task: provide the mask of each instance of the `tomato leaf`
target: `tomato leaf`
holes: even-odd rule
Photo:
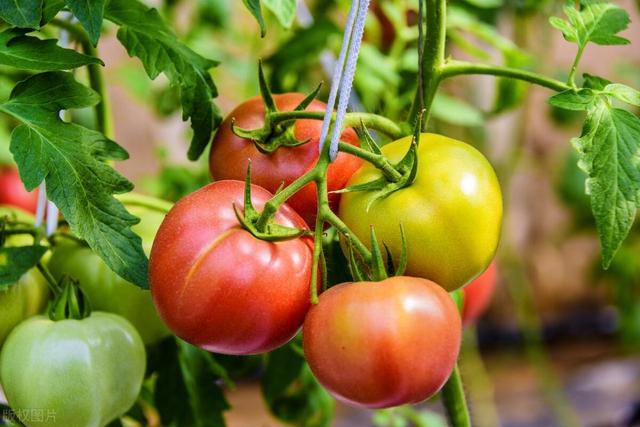
[[[13,26],[21,28],[39,28],[42,15],[43,0],[22,0],[18,1],[14,0],[0,0],[0,19]]]
[[[62,212],[75,234],[87,241],[89,245],[107,264],[111,269],[127,280],[143,288],[148,288],[147,270],[148,262],[143,251],[140,238],[129,228],[139,220],[128,213],[121,203],[114,198],[112,194],[130,191],[133,185],[103,161],[127,159],[128,155],[124,149],[100,133],[72,123],[66,123],[59,118],[59,110],[88,107],[96,104],[100,99],[97,93],[75,81],[71,73],[59,72],[48,72],[35,75],[20,83],[13,89],[9,100],[0,104],[0,111],[7,113],[23,123],[13,130],[10,149],[18,165],[21,177],[28,190],[32,190],[45,180],[47,185],[47,195]]]
[[[66,4],[74,15],[80,22],[87,32],[92,43],[95,47],[100,36],[104,14],[106,0],[65,0]]]
[[[178,339],[173,340],[165,340],[151,357],[149,364],[151,369],[156,371],[158,375],[154,396],[156,405],[162,420],[162,425],[205,427],[225,427],[223,412],[230,407],[219,384],[220,379],[224,377],[220,373],[221,365],[215,364],[214,370],[214,355]]]
[[[211,100],[217,96],[217,90],[208,70],[218,64],[216,61],[204,58],[180,42],[155,9],[149,8],[137,0],[110,0],[104,15],[119,26],[117,37],[127,50],[130,56],[138,57],[142,62],[147,73],[151,79],[155,79],[160,73],[164,73],[173,86],[179,87],[184,120],[190,119],[192,128],[194,133],[188,153],[189,159],[194,160],[198,159],[211,139],[211,133],[220,124],[221,117]]]
[[[556,17],[551,17],[549,21],[551,25],[560,30],[567,41],[574,42],[582,49],[589,42],[601,45],[613,45],[630,44],[629,40],[615,35],[626,29],[630,21],[628,13],[623,9],[613,4],[595,0],[583,0],[581,10],[576,9],[570,5],[564,6],[564,11],[569,21]]]
[[[261,9],[260,0],[242,0],[245,6],[254,17],[259,24],[261,37],[264,37],[266,34],[266,27],[264,19],[262,13]]]
[[[271,11],[276,17],[282,26],[287,29],[291,27],[295,18],[296,12],[296,0],[263,0],[265,7]]]
[[[640,91],[637,90],[625,85],[621,84],[613,83],[614,84],[609,84],[602,89],[606,94],[614,97],[628,104],[636,106],[640,106]]]
[[[57,14],[61,10],[65,7],[65,0],[44,0],[42,12],[42,17],[40,25],[42,26],[51,21]]]
[[[589,110],[581,136],[571,140],[580,157],[579,165],[587,174],[587,192],[591,197],[591,203],[602,247],[603,267],[608,268],[616,252],[631,229],[637,210],[640,206],[640,119],[626,110],[611,107],[605,99],[599,98]]]
[[[67,70],[90,64],[104,64],[100,59],[79,53],[72,49],[67,49],[59,47],[54,39],[43,40],[38,38],[25,35],[24,30],[10,29],[0,33],[0,64],[5,65],[24,70],[50,71],[59,70]]]
[[[48,248],[44,246],[36,245],[31,246],[9,247],[4,247],[0,248],[0,291],[4,290],[9,286],[16,283],[22,275],[35,266],[46,252]]]
[[[264,374],[261,381],[262,394],[271,412],[278,418],[287,423],[308,427],[328,427],[331,423],[334,405],[333,400],[323,388],[317,383],[304,359],[303,355],[299,348],[299,338],[290,343],[266,355],[266,365]]]
[[[586,88],[577,91],[567,90],[559,93],[549,98],[548,102],[553,106],[569,110],[578,111],[585,111],[589,109],[597,98],[597,97],[593,90]]]

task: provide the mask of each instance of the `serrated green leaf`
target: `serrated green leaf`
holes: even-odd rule
[[[259,24],[261,37],[264,37],[266,33],[266,27],[264,19],[262,13],[261,9],[260,0],[242,0],[245,6],[254,17]]]
[[[287,29],[291,27],[295,18],[296,12],[296,0],[263,0],[265,7],[269,9],[276,17],[282,26]]]
[[[610,107],[608,103],[601,99],[589,110],[582,134],[579,138],[574,138],[572,142],[580,157],[579,166],[588,174],[587,185],[587,192],[591,197],[591,203],[602,247],[603,266],[607,268],[632,226],[637,210],[640,205],[640,119],[628,111]]]
[[[154,79],[161,73],[165,74],[173,86],[179,87],[184,120],[190,119],[192,128],[194,133],[188,153],[189,159],[196,160],[203,153],[211,138],[211,133],[219,125],[221,118],[212,101],[217,95],[217,90],[208,70],[218,64],[217,62],[200,56],[178,40],[176,36],[162,19],[157,11],[148,7],[136,0],[110,0],[104,15],[119,26],[117,37],[127,50],[130,56],[139,57],[150,78]]]
[[[106,0],[65,0],[66,4],[74,15],[80,22],[88,34],[90,39],[95,47],[100,36],[104,14]]]
[[[637,90],[625,85],[621,84],[610,84],[605,86],[603,90],[607,95],[610,95],[628,104],[636,106],[640,106],[640,91]]]
[[[171,426],[222,427],[226,426],[222,412],[229,409],[229,405],[219,384],[220,376],[210,368],[214,355],[178,339],[170,339],[162,342],[155,352],[151,352],[149,363],[151,371],[156,372],[157,378],[154,393],[154,400],[162,421],[162,425]],[[183,396],[178,400],[176,396]]]
[[[47,247],[38,245],[31,246],[9,247],[4,247],[0,248],[0,291],[17,282],[21,276],[36,265],[47,251]]]
[[[39,28],[42,15],[43,0],[0,0],[0,19],[13,26],[21,28],[31,28],[35,29]]]
[[[613,4],[597,0],[583,0],[581,10],[577,10],[572,6],[568,5],[563,8],[568,21],[555,17],[550,18],[549,23],[560,30],[568,41],[577,43],[582,50],[589,41],[600,45],[611,45],[628,44],[630,40],[617,36],[616,34],[626,29],[630,21],[628,13],[623,9]]]
[[[294,341],[266,355],[266,367],[261,383],[263,396],[271,412],[282,421],[302,427],[328,427],[331,423],[333,412],[333,400],[314,378],[299,349],[299,340],[297,337]]]
[[[14,29],[10,29],[0,33],[0,64],[7,65],[19,69],[25,70],[50,71],[67,70],[90,64],[104,64],[100,59],[79,53],[72,49],[66,49],[61,47],[56,44],[56,40],[51,39],[45,40],[25,35],[23,30]]]
[[[432,107],[432,112],[433,116],[439,119],[452,124],[464,126],[481,126],[484,122],[484,117],[481,111],[462,100],[448,96],[440,92],[435,97]]]
[[[97,93],[75,81],[71,73],[59,72],[48,72],[35,75],[20,83],[14,88],[8,101],[0,104],[0,110],[9,114],[22,123],[12,132],[11,151],[17,164],[23,181],[28,190],[32,190],[45,180],[47,185],[47,195],[62,212],[75,234],[87,241],[89,245],[107,264],[111,269],[127,280],[143,288],[148,288],[147,269],[148,261],[143,251],[140,238],[129,228],[139,220],[128,213],[121,203],[114,198],[112,194],[130,191],[133,185],[103,161],[124,159],[128,157],[126,151],[100,133],[72,123],[65,123],[59,117],[59,110],[88,107],[96,104],[100,99]]]
[[[40,25],[42,26],[51,21],[57,14],[61,10],[65,7],[65,0],[44,0],[42,12],[42,16]]]
[[[585,111],[589,109],[593,102],[597,99],[597,95],[590,89],[581,89],[577,91],[569,90],[561,92],[549,98],[548,102],[553,106],[569,110],[578,111]]]

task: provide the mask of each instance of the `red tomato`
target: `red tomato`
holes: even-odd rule
[[[166,324],[178,337],[209,351],[228,354],[251,354],[269,351],[282,345],[292,338],[301,326],[310,305],[310,284],[313,242],[307,237],[273,243],[257,239],[241,227],[234,212],[233,205],[242,211],[244,183],[239,181],[220,181],[208,185],[180,200],[170,211],[159,228],[150,255],[150,286],[155,305]],[[287,205],[283,205],[275,217],[277,223],[288,227],[307,228],[303,219]],[[252,199],[255,207],[260,210],[272,194],[260,187],[252,185]]]
[[[38,196],[37,190],[30,192],[26,190],[20,178],[18,171],[13,167],[5,166],[0,168],[0,205],[9,205],[21,208],[29,212],[34,213],[36,212]]]
[[[309,140],[305,144],[295,147],[281,147],[271,154],[263,154],[258,150],[253,142],[236,136],[231,129],[232,119],[239,128],[254,129],[264,126],[265,107],[261,97],[255,97],[237,106],[228,116],[218,130],[213,140],[209,158],[211,175],[216,180],[230,179],[244,180],[249,160],[251,161],[252,183],[263,187],[272,192],[276,192],[283,182],[288,185],[313,167],[319,156],[319,139],[323,121],[306,119],[295,121],[294,134],[298,141]],[[340,152],[328,170],[328,190],[333,191],[343,188],[348,180],[361,164],[361,160],[357,157]],[[287,203],[296,210],[310,226],[314,227],[317,207],[316,187],[314,182],[302,188]],[[298,93],[273,95],[278,111],[291,111],[304,99],[305,95]],[[341,136],[342,141],[358,146],[358,136],[352,129],[346,129]],[[326,103],[314,100],[305,111],[325,111]],[[339,203],[339,194],[329,194],[330,205],[335,211]]]
[[[311,369],[321,384],[338,399],[353,405],[371,408],[381,408],[419,402],[435,394],[444,384],[455,366],[461,341],[461,322],[455,302],[442,287],[426,279],[409,277],[393,277],[380,282],[360,282],[343,284],[331,288],[320,296],[319,303],[311,308],[306,318],[303,329],[304,352]]]
[[[464,297],[462,315],[463,323],[466,325],[473,323],[486,311],[491,301],[497,282],[497,268],[494,260],[485,271],[468,285],[463,288]]]

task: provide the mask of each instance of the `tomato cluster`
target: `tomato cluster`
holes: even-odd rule
[[[310,304],[314,271],[314,242],[309,236],[318,208],[315,181],[305,185],[285,203],[277,206],[271,223],[260,230],[251,213],[262,211],[273,194],[313,169],[319,160],[318,141],[322,122],[304,119],[294,122],[293,131],[301,145],[281,147],[272,152],[234,131],[234,127],[263,128],[267,115],[261,98],[252,99],[236,108],[223,123],[213,141],[210,156],[210,173],[217,181],[181,199],[166,216],[154,242],[150,259],[150,284],[154,302],[167,326],[180,338],[210,351],[236,355],[267,352],[288,342],[302,326],[305,356],[315,377],[337,398],[352,404],[376,408],[419,402],[439,391],[455,366],[460,344],[462,322],[457,308],[448,292],[462,287],[482,273],[494,257],[500,234],[502,207],[500,188],[493,169],[481,153],[467,144],[435,134],[420,135],[414,181],[388,194],[365,184],[382,179],[382,171],[350,154],[340,153],[336,162],[329,166],[326,178],[329,192],[359,185],[361,191],[347,192],[339,200],[333,192],[329,203],[353,237],[366,242],[373,226],[380,247],[386,246],[397,264],[408,250],[405,274],[377,282],[364,281],[339,284],[320,294],[318,304]],[[392,165],[399,163],[413,142],[409,136],[382,147],[382,153]],[[278,108],[291,110],[304,98],[300,94],[273,96]],[[298,235],[269,239],[269,227],[301,230]],[[343,141],[358,147],[356,134],[350,128],[342,133]],[[325,105],[315,101],[308,106],[307,111],[324,111]],[[480,310],[469,305],[469,318],[477,316]],[[242,182],[249,165],[251,185]],[[348,255],[351,245],[343,244]]]

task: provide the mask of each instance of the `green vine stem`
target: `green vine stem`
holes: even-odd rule
[[[414,123],[417,119],[421,111],[425,110],[425,114],[423,124],[423,129],[426,129],[429,120],[431,108],[433,101],[442,78],[442,70],[445,59],[446,33],[446,19],[447,9],[446,0],[426,0],[426,33],[424,39],[422,63],[420,64],[422,76],[421,81],[422,86],[417,92],[416,96],[412,105],[409,119],[410,123]]]
[[[450,377],[442,389],[441,394],[449,422],[452,427],[471,427],[471,423],[466,401],[463,385],[458,366],[456,365]]]
[[[402,177],[401,173],[397,171],[389,161],[384,157],[350,144],[339,142],[339,151],[351,154],[361,158],[372,164],[382,171],[387,179],[393,182],[399,181]]]
[[[97,125],[99,130],[109,139],[115,139],[115,132],[112,119],[111,107],[104,79],[104,75],[100,64],[91,64],[87,66],[90,85],[100,96],[101,100],[95,107]],[[92,44],[88,36],[84,30],[78,26],[68,21],[56,18],[51,21],[52,24],[70,33],[76,41],[78,41],[82,47],[83,52],[89,56],[98,57],[97,50]]]
[[[61,293],[61,289],[56,280],[50,272],[47,267],[42,264],[42,262],[38,262],[36,266],[39,271],[46,280],[47,284],[55,297]]]
[[[515,68],[494,65],[480,64],[455,60],[449,60],[442,69],[441,79],[445,79],[460,75],[491,75],[510,78],[529,82],[558,92],[572,89],[572,87],[558,80],[544,76],[534,72]]]
[[[406,135],[408,131],[393,121],[385,117],[370,113],[347,113],[345,117],[344,124],[345,128],[360,126],[362,124],[383,133],[393,139],[398,139]],[[273,125],[288,121],[303,119],[324,120],[324,112],[302,111],[284,111],[278,112],[270,113],[266,120]]]

